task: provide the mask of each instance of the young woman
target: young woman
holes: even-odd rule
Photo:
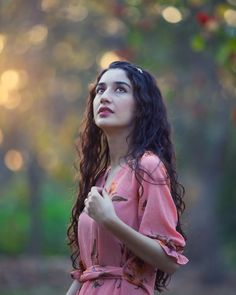
[[[179,265],[186,264],[188,260],[182,253],[185,243],[185,238],[180,225],[180,217],[184,209],[183,195],[184,189],[177,181],[174,151],[170,136],[170,128],[167,118],[166,109],[159,89],[154,78],[146,71],[126,62],[117,61],[113,63],[99,75],[96,82],[90,90],[84,129],[79,140],[80,180],[77,199],[73,208],[71,222],[68,231],[69,243],[72,249],[72,259],[74,270],[72,276],[74,280],[66,295],[111,295],[154,294],[154,289],[161,290],[166,287],[169,277],[178,269]]]

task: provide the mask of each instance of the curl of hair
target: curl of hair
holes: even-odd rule
[[[177,209],[178,219],[176,230],[186,238],[181,226],[180,218],[185,208],[185,204],[183,200],[184,192],[184,187],[178,182],[175,163],[176,162],[174,148],[171,139],[171,129],[168,121],[166,108],[160,91],[154,77],[147,72],[127,62],[118,61],[110,64],[109,68],[101,72],[95,83],[90,89],[85,117],[82,132],[80,132],[77,148],[78,156],[80,165],[79,170],[78,195],[72,210],[71,218],[67,233],[68,237],[68,244],[71,246],[72,252],[71,258],[73,267],[78,268],[77,262],[79,255],[79,246],[77,236],[78,218],[84,207],[84,201],[88,194],[91,188],[96,182],[100,175],[104,173],[110,163],[108,143],[104,134],[94,123],[93,114],[93,100],[96,94],[95,91],[96,86],[102,76],[107,70],[116,68],[124,70],[132,85],[136,106],[134,118],[134,130],[129,136],[130,145],[128,155],[126,156],[127,162],[133,171],[138,182],[142,187],[143,174],[144,170],[140,166],[140,160],[142,156],[146,151],[150,151],[157,155],[162,161],[166,168],[171,190],[171,194]],[[166,288],[171,276],[160,270],[157,269],[155,285],[155,289],[161,291]],[[132,161],[127,160],[132,159]]]

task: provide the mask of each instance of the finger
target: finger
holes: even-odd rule
[[[89,215],[88,210],[87,206],[86,208],[85,206],[84,211],[87,215]]]
[[[102,195],[107,198],[107,197],[111,198],[110,197],[105,187],[102,192]]]
[[[99,193],[99,188],[95,186],[94,185],[91,189],[91,193],[94,195],[101,196],[100,191]]]
[[[98,194],[101,194],[103,190],[103,188],[101,187],[96,187],[98,192],[100,193]]]

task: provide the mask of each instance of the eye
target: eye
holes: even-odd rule
[[[124,87],[120,87],[120,86],[116,88],[116,92],[120,92],[124,93],[127,92],[125,88]]]
[[[105,91],[104,87],[98,86],[96,89],[96,94],[101,94]]]

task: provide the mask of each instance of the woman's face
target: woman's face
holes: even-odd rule
[[[94,116],[95,124],[104,131],[111,132],[120,129],[127,129],[128,132],[132,126],[133,118],[135,107],[135,101],[133,95],[133,89],[130,81],[126,75],[125,71],[121,69],[110,69],[103,74],[96,87],[96,95],[93,102],[93,112]]]

